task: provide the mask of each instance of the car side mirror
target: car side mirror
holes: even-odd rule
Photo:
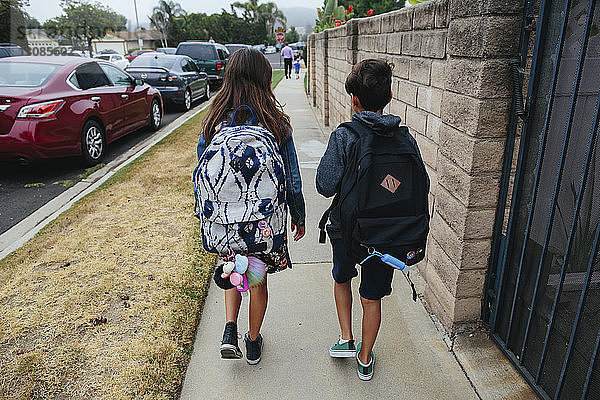
[[[141,79],[135,79],[135,84],[136,86],[140,86],[144,85],[144,81]]]

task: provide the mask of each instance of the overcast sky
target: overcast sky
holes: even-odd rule
[[[30,6],[26,7],[26,11],[41,22],[45,21],[61,14],[61,10],[58,0],[29,0]],[[234,1],[224,0],[179,0],[181,7],[189,13],[196,12],[212,13],[219,12],[223,8],[230,10],[230,4]],[[134,0],[102,0],[101,3],[126,16],[130,21],[135,22]],[[317,8],[323,6],[323,0],[303,0],[300,2],[297,0],[272,0],[281,8],[302,6],[301,7]],[[158,0],[137,0],[138,11],[140,23],[148,23],[147,17],[151,12],[152,8],[158,4]]]

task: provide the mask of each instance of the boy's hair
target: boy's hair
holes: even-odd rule
[[[384,60],[378,59],[366,59],[355,65],[345,81],[345,88],[347,93],[358,97],[363,108],[369,111],[377,111],[382,109],[390,102],[390,97],[393,65]]]

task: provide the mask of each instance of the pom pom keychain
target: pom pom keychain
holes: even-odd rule
[[[228,278],[232,285],[244,296],[246,295],[250,287],[254,287],[259,285],[263,282],[266,275],[266,264],[261,260],[253,256],[248,257],[241,255],[235,255],[235,257],[231,257],[228,259],[234,261],[228,261],[223,264],[221,278],[226,279]]]

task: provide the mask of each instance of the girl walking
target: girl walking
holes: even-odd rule
[[[244,335],[247,362],[253,366],[261,360],[263,338],[260,331],[268,304],[267,275],[292,267],[287,246],[287,210],[289,210],[294,241],[300,240],[305,235],[305,206],[299,169],[289,118],[282,110],[271,89],[272,67],[260,51],[252,49],[241,49],[232,54],[226,68],[222,87],[215,97],[203,123],[203,130],[197,146],[198,164],[194,173],[196,214],[201,221],[203,245],[206,250],[218,254],[219,260],[214,276],[216,284],[225,290],[225,307],[226,321],[220,352],[222,358],[237,359],[243,357],[238,342],[237,321],[243,294],[250,293],[249,314],[249,331]],[[258,280],[241,271],[259,266],[268,273]]]

